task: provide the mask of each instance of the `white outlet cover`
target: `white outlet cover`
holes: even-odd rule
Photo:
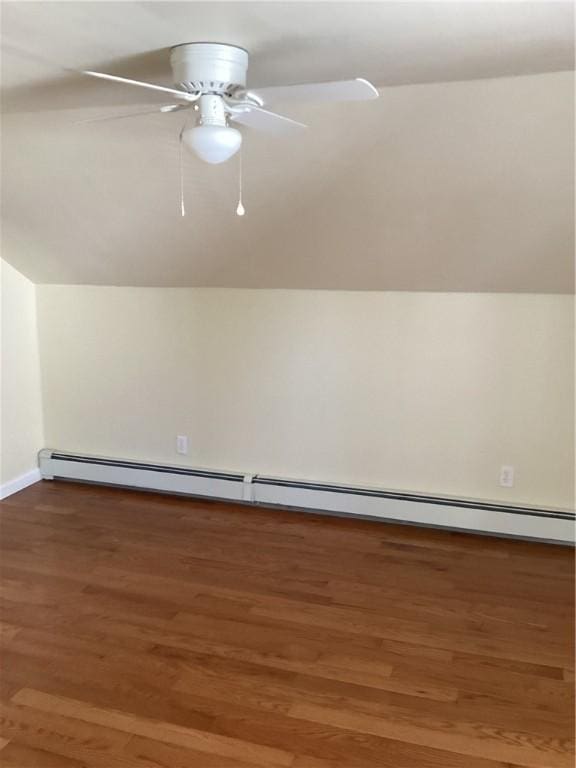
[[[183,435],[178,435],[176,438],[176,450],[178,454],[186,455],[188,452],[188,437]]]
[[[500,486],[505,487],[514,487],[514,467],[511,465],[502,465],[500,471]]]

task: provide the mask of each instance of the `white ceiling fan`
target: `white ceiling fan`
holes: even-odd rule
[[[179,139],[203,160],[209,163],[220,163],[229,159],[241,148],[242,134],[230,122],[272,134],[281,135],[301,131],[306,125],[266,109],[267,105],[291,100],[302,102],[341,101],[358,101],[378,98],[379,93],[371,83],[362,78],[339,81],[247,89],[246,78],[249,55],[245,49],[232,45],[213,43],[188,43],[171,48],[170,60],[175,88],[166,87],[99,72],[84,70],[85,75],[149,89],[172,95],[176,103],[163,106],[151,112],[170,113],[193,109],[197,114],[194,126],[184,126]],[[150,111],[97,119],[96,121],[111,120],[151,113]]]

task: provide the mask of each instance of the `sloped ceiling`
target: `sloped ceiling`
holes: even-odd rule
[[[573,78],[572,3],[406,2],[336,3],[8,2],[2,3],[2,256],[37,283],[407,290],[572,292],[573,286]],[[245,218],[235,217],[238,160],[208,167],[189,155],[185,161],[186,218],[179,213],[178,134],[184,119],[178,115],[157,115],[93,124],[78,121],[164,104],[162,97],[124,86],[84,78],[69,70],[90,68],[170,85],[169,46],[199,39],[238,44],[251,51],[249,82],[253,86],[365,76],[380,88],[381,100],[364,104],[286,107],[283,112],[310,124],[302,138],[278,140],[246,130],[243,150]]]

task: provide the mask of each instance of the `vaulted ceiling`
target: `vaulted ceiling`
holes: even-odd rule
[[[3,2],[2,7],[2,256],[36,282],[142,285],[408,290],[570,292],[573,288],[573,4],[566,2],[319,2],[121,2]],[[93,124],[80,121],[165,103],[161,95],[82,77],[73,70],[89,68],[170,85],[169,47],[178,43],[207,40],[236,44],[250,51],[249,83],[254,86],[364,76],[380,87],[379,101],[346,105],[289,105],[280,110],[310,125],[304,136],[280,140],[246,130],[243,149],[245,218],[235,217],[239,162],[210,167],[188,155],[185,160],[186,218],[179,216],[178,134],[184,119],[178,115],[154,115]]]

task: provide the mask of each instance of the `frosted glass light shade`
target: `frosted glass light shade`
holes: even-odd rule
[[[242,140],[242,135],[239,130],[228,126],[208,125],[199,125],[185,131],[182,136],[182,140],[196,155],[206,162],[215,164],[224,162],[233,156],[240,148]]]

